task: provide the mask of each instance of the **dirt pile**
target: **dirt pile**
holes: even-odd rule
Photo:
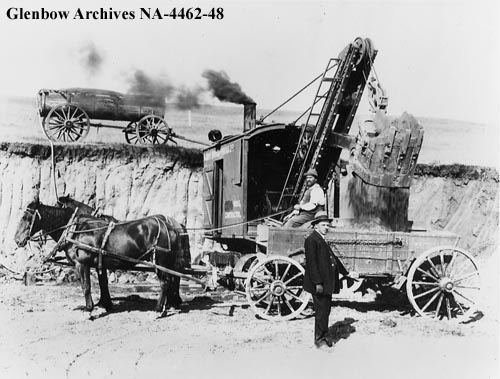
[[[406,188],[383,188],[374,186],[364,183],[362,179],[357,176],[352,176],[348,183],[347,191],[349,194],[348,204],[352,210],[354,219],[361,225],[368,225],[372,223],[389,231],[408,231],[408,212],[410,189]]]

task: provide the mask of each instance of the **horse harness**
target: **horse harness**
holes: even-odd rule
[[[107,230],[99,248],[85,244],[72,238],[73,234],[78,233],[83,233],[103,229],[102,227],[94,229],[81,231],[75,230],[77,225],[74,221],[77,215],[78,208],[76,208],[64,229],[63,233],[51,252],[44,258],[44,262],[51,260],[55,255],[65,244],[69,243],[87,251],[94,253],[99,254],[98,270],[102,270],[102,256],[106,255],[116,259],[136,264],[142,263],[151,268],[153,268],[158,275],[158,271],[179,277],[194,281],[200,284],[205,285],[204,281],[197,279],[185,274],[167,268],[156,264],[156,251],[167,253],[171,253],[171,241],[166,222],[157,217],[153,217],[158,225],[158,232],[151,247],[137,259],[136,259],[105,251],[106,244],[110,234],[117,225],[125,224],[126,222],[117,223],[111,222],[106,226]],[[161,225],[165,226],[167,230],[168,248],[157,246],[161,231]],[[28,212],[35,215],[41,220],[42,218],[38,210],[27,209]],[[152,253],[152,262],[144,261],[142,259]],[[35,221],[36,217],[33,217],[30,227],[30,235]],[[187,233],[179,233],[180,236]]]
[[[38,210],[39,209],[34,209],[26,208],[25,213],[32,215],[32,217],[29,230],[28,232],[28,236],[31,236],[34,225],[37,217],[41,220],[41,216]]]
[[[65,242],[71,243],[81,249],[98,254],[98,272],[102,272],[103,268],[102,260],[104,255],[106,255],[123,261],[127,261],[136,264],[144,262],[144,258],[151,254],[151,260],[157,272],[158,269],[156,263],[156,252],[159,251],[166,253],[171,252],[171,240],[165,222],[157,217],[152,217],[158,223],[158,230],[151,246],[139,257],[137,259],[126,257],[106,251],[106,247],[109,237],[116,226],[125,224],[128,222],[122,222],[116,223],[112,221],[108,223],[104,236],[99,248],[94,247],[83,243],[72,238],[74,234],[91,232],[104,229],[100,227],[88,230],[76,231],[76,223],[69,222],[67,226],[67,233],[63,234],[58,244],[60,248]],[[162,224],[167,230],[168,248],[164,248],[158,245]]]

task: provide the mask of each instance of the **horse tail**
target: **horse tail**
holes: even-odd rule
[[[180,223],[180,227],[178,235],[179,235],[179,240],[180,250],[185,267],[190,267],[191,265],[191,260],[190,247],[189,236],[186,229],[185,225],[181,224]]]
[[[175,250],[175,267],[178,269],[190,268],[191,264],[191,259],[189,237],[187,230],[184,225],[179,223],[171,217],[165,216],[167,228],[172,227],[177,240],[173,244],[172,249]]]

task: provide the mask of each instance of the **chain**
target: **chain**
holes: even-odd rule
[[[385,241],[380,240],[360,239],[328,239],[327,242],[329,246],[342,245],[375,245],[384,246],[388,245],[401,246],[405,246],[404,240],[400,238],[396,238],[395,240]]]

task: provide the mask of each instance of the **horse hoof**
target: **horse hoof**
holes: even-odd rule
[[[155,311],[154,313],[153,311],[150,317],[150,320],[153,321],[166,317],[167,313],[166,311],[158,312]]]
[[[158,314],[163,312],[165,308],[163,307],[165,306],[156,306],[155,308],[155,312]]]
[[[157,314],[157,318],[159,319],[164,318],[167,316],[167,311],[166,309],[161,312]]]
[[[166,308],[170,310],[180,310],[181,308],[181,304],[179,303],[175,304],[167,304]]]
[[[101,308],[94,308],[94,309],[89,315],[89,320],[93,321],[107,314],[108,313],[105,309]]]

